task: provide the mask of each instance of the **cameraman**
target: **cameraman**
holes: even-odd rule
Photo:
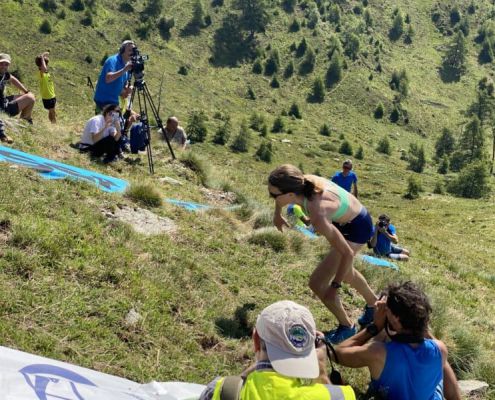
[[[104,64],[98,79],[94,96],[94,101],[96,105],[95,113],[98,114],[108,104],[119,105],[119,97],[123,90],[127,81],[131,79],[131,72],[133,65],[131,59],[135,46],[134,42],[130,40],[125,40],[121,45],[118,53],[108,57]]]
[[[374,233],[369,242],[370,247],[373,248],[375,254],[388,257],[397,260],[402,260],[407,261],[409,258],[409,250],[396,246],[398,242],[395,226],[390,223],[390,218],[385,214],[381,214],[374,228]]]

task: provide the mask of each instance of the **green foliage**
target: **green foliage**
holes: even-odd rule
[[[493,44],[492,39],[488,37],[484,39],[481,50],[478,57],[480,64],[485,64],[492,63],[494,59],[494,57]]]
[[[139,25],[136,29],[136,33],[139,38],[143,40],[144,40],[148,39],[153,28],[153,24],[149,20],[148,22],[144,22]]]
[[[312,48],[308,47],[305,53],[305,56],[303,60],[299,66],[299,74],[302,75],[306,75],[312,72],[314,69],[316,61],[316,56]]]
[[[52,28],[50,23],[49,21],[45,19],[41,24],[39,28],[39,31],[44,34],[49,34],[52,32]]]
[[[281,252],[286,250],[288,246],[287,240],[286,236],[282,233],[273,228],[267,229],[260,229],[255,231],[249,235],[248,239],[248,243],[264,247],[272,248],[271,249],[276,252]]]
[[[467,54],[466,41],[464,35],[461,31],[458,31],[448,49],[444,57],[440,73],[441,77],[444,82],[459,81],[461,76],[465,73],[466,67],[466,60]]]
[[[355,154],[355,158],[359,160],[363,160],[364,158],[364,150],[361,144]]]
[[[180,159],[181,163],[195,173],[199,183],[205,187],[208,187],[210,182],[210,165],[205,159],[201,157],[196,153],[192,151],[186,151],[181,154]]]
[[[233,4],[234,8],[240,10],[239,26],[250,33],[251,38],[258,32],[264,32],[265,28],[269,22],[268,7],[266,0],[234,0]]]
[[[85,6],[82,0],[73,0],[69,8],[74,11],[83,11],[85,8]]]
[[[267,76],[271,76],[279,71],[280,59],[278,51],[275,49],[273,50],[272,50],[269,57],[265,62],[264,74]]]
[[[384,154],[391,155],[391,147],[390,142],[387,136],[385,136],[378,142],[377,151]]]
[[[412,44],[415,33],[414,28],[413,29],[412,25],[408,25],[407,31],[406,32],[404,36],[404,43],[410,45],[408,44]]]
[[[193,4],[192,17],[188,24],[183,29],[182,33],[186,35],[195,35],[199,34],[200,30],[206,26],[205,19],[205,15],[203,5],[201,0],[195,0]]]
[[[80,23],[84,26],[88,27],[93,25],[93,16],[90,10],[86,10],[84,17],[80,20]]]
[[[462,168],[457,178],[449,183],[447,186],[447,190],[452,194],[460,197],[471,198],[481,198],[486,196],[490,193],[489,176],[486,164],[482,161],[476,161],[476,162],[469,164]]]
[[[367,27],[372,27],[373,25],[373,19],[369,10],[367,9],[366,9],[363,16],[365,23]]]
[[[308,99],[310,102],[321,103],[324,101],[325,95],[325,87],[323,83],[323,81],[321,77],[316,77],[314,81],[313,80],[312,90],[309,95]]]
[[[389,84],[391,89],[396,91],[400,93],[403,97],[407,97],[407,96],[409,92],[409,81],[406,70],[402,70],[399,72],[395,70],[394,70],[392,74],[391,80]]]
[[[343,70],[342,66],[343,62],[341,55],[337,52],[334,52],[331,59],[325,78],[327,88],[330,88],[336,85],[342,78],[343,74]]]
[[[420,183],[416,176],[410,176],[408,179],[408,183],[407,190],[403,197],[406,199],[413,200],[419,198],[420,193],[422,190],[421,184]]]
[[[162,12],[163,10],[163,0],[148,0],[145,7],[144,8],[139,15],[142,22],[148,21],[151,20],[156,20]]]
[[[279,88],[280,86],[280,84],[277,78],[277,76],[273,76],[272,81],[271,79],[270,86],[273,88]]]
[[[336,4],[332,4],[329,9],[328,14],[328,21],[330,22],[338,25],[339,24],[341,20],[341,16],[340,7]]]
[[[119,7],[119,11],[123,13],[132,13],[135,11],[133,6],[129,0],[124,0],[120,3]]]
[[[256,74],[260,74],[263,72],[263,68],[261,62],[259,58],[257,58],[253,64],[252,68],[252,72]]]
[[[474,115],[463,130],[459,139],[457,149],[462,155],[462,165],[470,163],[474,161],[483,159],[484,155],[484,136],[481,127],[480,120]]]
[[[256,100],[256,95],[254,91],[251,87],[248,87],[247,94],[247,98],[251,100]]]
[[[290,60],[284,71],[284,78],[287,79],[291,77],[294,73],[294,64],[292,60]]]
[[[258,160],[266,162],[266,163],[270,163],[272,160],[273,151],[271,142],[262,142],[256,152],[255,155]]]
[[[187,66],[181,66],[180,68],[179,66],[178,74],[185,76],[189,75],[188,74],[188,70]]]
[[[230,137],[230,134],[232,130],[232,125],[230,119],[231,118],[227,116],[225,119],[224,123],[220,126],[218,128],[215,134],[213,139],[213,143],[220,145],[225,145],[228,141]]]
[[[296,52],[296,57],[300,58],[301,57],[304,55],[308,46],[305,38],[303,36],[303,38],[297,47]]]
[[[262,114],[261,114],[254,112],[251,115],[250,119],[250,123],[249,127],[255,131],[260,132],[261,132],[263,126],[266,124],[265,119]]]
[[[279,117],[276,117],[273,123],[271,130],[272,133],[279,133],[284,132],[285,129],[285,125],[283,120],[282,117],[278,116]]]
[[[399,39],[402,35],[404,31],[404,19],[402,14],[399,10],[399,12],[397,12],[393,20],[393,24],[390,30],[389,31],[389,36],[390,40],[395,41]]]
[[[353,151],[352,146],[347,140],[344,140],[341,144],[339,148],[339,153],[351,156],[353,155]]]
[[[411,143],[409,148],[408,161],[409,159],[408,169],[418,173],[422,173],[426,164],[426,160],[425,156],[424,147],[423,145],[419,146],[419,145],[415,143]]]
[[[344,46],[344,51],[347,56],[353,60],[357,59],[360,49],[360,42],[359,38],[356,34],[352,33],[348,33],[345,35]]]
[[[451,9],[450,14],[450,22],[453,27],[455,25],[461,21],[461,14],[458,7],[456,6],[455,6]]]
[[[299,107],[297,103],[292,103],[287,115],[292,116],[298,119],[302,119],[302,115],[299,109]]]
[[[433,190],[434,195],[435,194],[439,194],[441,195],[445,193],[444,187],[442,183],[443,182],[437,181]]]
[[[161,17],[158,23],[158,27],[159,33],[163,40],[169,40],[171,36],[170,30],[175,26],[175,20],[172,16],[171,18]]]
[[[300,26],[299,22],[297,18],[294,18],[292,22],[289,26],[289,31],[292,32],[298,32],[300,30]]]
[[[438,138],[435,143],[435,156],[438,160],[444,157],[444,155],[451,155],[455,148],[455,139],[453,134],[448,128],[444,128],[441,135]]]
[[[214,65],[219,66],[236,66],[242,61],[250,57],[253,53],[253,49],[249,39],[241,29],[239,29],[240,20],[238,15],[234,13],[227,13],[223,19],[220,27],[215,31],[214,35],[213,52],[211,60]]]
[[[454,344],[453,348],[449,349],[449,358],[448,360],[454,371],[457,375],[463,372],[468,372],[472,370],[480,355],[480,346],[479,341],[475,338],[477,337],[474,332],[470,332],[463,328],[457,327],[452,333]]]
[[[327,54],[329,60],[332,60],[332,58],[336,53],[341,56],[344,54],[344,53],[340,39],[334,34],[330,36],[328,48],[329,49]]]
[[[384,107],[382,103],[379,103],[375,109],[374,112],[374,118],[379,119],[383,118],[384,112]]]
[[[244,153],[248,151],[250,142],[250,134],[249,129],[245,121],[243,121],[240,127],[239,134],[235,137],[233,142],[231,146],[231,150],[235,152]]]
[[[322,125],[319,131],[319,132],[321,135],[329,137],[331,135],[331,131],[329,126],[326,123]]]
[[[128,190],[126,194],[130,199],[139,204],[146,207],[160,207],[163,203],[161,194],[150,184],[133,184]]]
[[[208,132],[206,125],[207,117],[203,111],[192,111],[189,117],[189,121],[186,130],[188,136],[192,143],[205,141]]]
[[[49,12],[53,13],[56,12],[57,8],[57,4],[56,0],[44,0],[40,1],[39,5],[45,12]]]
[[[447,156],[445,155],[444,155],[441,160],[438,167],[437,172],[440,174],[447,174],[449,167],[449,160]]]
[[[297,3],[297,0],[282,0],[281,3],[282,8],[287,12],[290,13],[294,12],[294,8]]]

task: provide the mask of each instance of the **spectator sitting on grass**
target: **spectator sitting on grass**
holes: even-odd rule
[[[81,150],[90,152],[93,157],[98,157],[104,156],[103,163],[114,161],[121,152],[119,141],[121,137],[120,108],[116,105],[109,105],[104,108],[102,113],[93,117],[87,122],[82,135],[80,145]]]
[[[46,110],[48,110],[48,116],[51,123],[56,123],[56,113],[55,108],[57,99],[56,98],[53,81],[49,72],[48,71],[48,65],[49,61],[48,57],[49,53],[45,52],[35,58],[35,63],[39,69],[39,73],[38,76],[40,85],[40,89],[43,105]]]
[[[20,117],[26,120],[32,125],[32,111],[35,101],[35,97],[19,80],[8,71],[11,61],[10,55],[3,53],[0,56],[0,110],[6,113],[10,116],[14,116],[20,113]],[[21,95],[15,95],[5,96],[5,89],[7,84],[11,84],[24,93]]]
[[[290,220],[294,226],[301,228],[308,229],[314,232],[314,228],[311,225],[310,218],[306,215],[302,209],[302,207],[296,204],[289,204],[287,208],[287,214]]]
[[[268,400],[280,399],[293,400],[300,399],[323,400],[355,400],[355,396],[352,388],[348,386],[336,386],[331,384],[326,373],[326,365],[327,357],[324,344],[316,341],[316,337],[323,335],[316,331],[315,323],[312,315],[308,309],[291,301],[279,301],[265,308],[258,317],[252,337],[256,360],[255,364],[245,370],[239,377],[217,378],[210,383],[200,396],[200,400],[218,400],[225,398]],[[228,397],[223,397],[233,381],[235,388]]]
[[[408,250],[396,245],[398,242],[395,226],[390,223],[390,218],[385,214],[381,214],[378,221],[375,225],[373,236],[369,242],[370,247],[373,248],[375,254],[382,256],[386,256],[392,259],[408,261],[410,252]]]
[[[460,400],[461,396],[456,377],[448,361],[447,347],[443,342],[432,337],[428,330],[428,326],[432,309],[428,297],[418,286],[411,282],[398,284],[390,284],[385,292],[385,296],[376,302],[374,322],[358,333],[335,347],[334,361],[351,368],[367,367],[372,378],[366,398],[376,398],[387,400]]]
[[[174,116],[170,116],[167,120],[163,133],[168,139],[170,143],[176,143],[182,150],[186,148],[188,143],[187,136],[183,128],[179,124],[179,120]]]
[[[331,179],[335,183],[346,190],[350,193],[352,188],[352,193],[356,198],[358,197],[357,180],[357,176],[352,170],[353,167],[352,160],[348,159],[343,162],[342,171],[337,171]]]

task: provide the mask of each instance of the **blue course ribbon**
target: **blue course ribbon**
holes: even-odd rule
[[[386,267],[399,271],[399,267],[395,264],[386,260],[379,258],[367,255],[361,255],[360,257],[362,261],[363,261],[370,264],[375,266]]]
[[[4,146],[0,146],[0,161],[2,161],[37,170],[44,179],[64,179],[66,178],[88,182],[94,184],[103,191],[114,193],[124,193],[129,184],[127,181],[105,175],[92,171],[80,168],[54,161],[45,158],[30,154]]]

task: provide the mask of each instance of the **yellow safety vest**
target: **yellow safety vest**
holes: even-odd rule
[[[324,385],[315,383],[307,384],[301,379],[287,377],[270,370],[259,370],[249,374],[241,390],[240,400],[307,400],[356,400],[353,389],[349,386]],[[220,400],[220,393],[223,380],[222,378],[216,384],[212,400]]]

